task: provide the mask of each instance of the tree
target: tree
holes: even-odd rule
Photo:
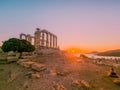
[[[35,48],[32,44],[31,46],[31,43],[23,39],[21,40],[20,41],[20,46],[18,50],[19,53],[20,51],[20,59],[22,55],[22,52],[31,52],[35,50]]]
[[[2,46],[2,50],[5,52],[12,51],[18,51],[18,50],[20,43],[19,39],[15,38],[10,38],[10,39],[4,42]]]
[[[16,51],[20,53],[20,57],[18,58],[21,58],[22,54],[22,52],[31,52],[35,50],[35,47],[29,42],[25,40],[21,40],[16,38],[10,38],[10,39],[4,42],[2,46],[2,50],[5,52],[12,51]]]

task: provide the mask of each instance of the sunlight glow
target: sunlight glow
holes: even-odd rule
[[[73,50],[71,50],[72,53],[76,53],[75,52],[74,48]]]

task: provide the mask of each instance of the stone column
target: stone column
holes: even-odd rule
[[[25,36],[25,40],[27,40],[27,35],[23,35]]]
[[[50,48],[52,48],[52,34],[50,34]]]
[[[44,32],[42,32],[42,43],[41,43],[43,47],[44,45]]]
[[[33,36],[31,36],[31,44],[34,45],[34,40],[35,40]]]
[[[46,45],[47,49],[49,45],[48,38],[48,34],[50,34],[46,32]]]
[[[20,39],[22,39],[22,34],[20,34]]]
[[[32,45],[32,38],[28,33],[27,37],[27,41],[31,43]]]
[[[40,46],[40,30],[41,29],[37,28],[34,36],[34,44],[36,48],[39,48]]]
[[[56,38],[55,41],[55,48],[57,48],[57,36],[54,38]]]
[[[48,33],[48,46],[50,49],[50,33]]]
[[[55,36],[53,34],[53,48],[55,48]]]

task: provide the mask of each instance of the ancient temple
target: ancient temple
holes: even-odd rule
[[[50,32],[44,29],[42,30],[38,28],[36,28],[36,30],[34,34],[34,36],[32,36],[29,34],[25,34],[21,33],[20,35],[20,39],[24,39],[28,41],[32,44],[35,45],[36,48],[58,48],[57,43],[57,36]]]

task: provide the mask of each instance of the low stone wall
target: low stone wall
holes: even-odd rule
[[[8,51],[7,61],[10,62],[14,62],[18,61],[18,57],[16,57],[16,53],[12,51],[10,51],[9,53]]]

